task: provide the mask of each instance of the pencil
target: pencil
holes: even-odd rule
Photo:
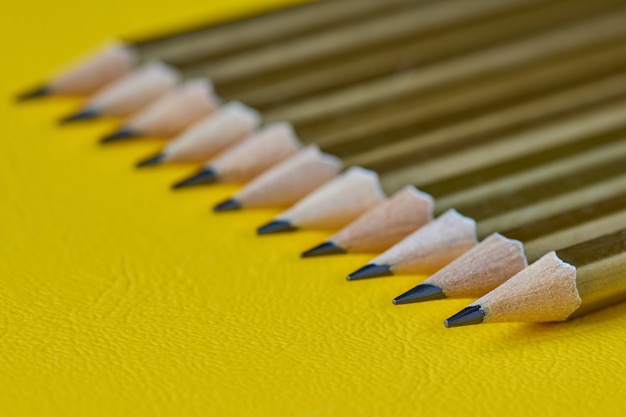
[[[615,4],[603,3],[592,6],[574,1],[569,10],[540,2],[494,2],[490,0],[469,3],[449,2],[435,2],[428,5],[352,26],[318,33],[312,36],[276,45],[254,53],[244,54],[219,62],[210,62],[189,69],[191,76],[206,76],[213,80],[224,96],[233,95],[253,106],[263,107],[289,98],[289,91],[297,92],[300,96],[348,84],[354,84],[437,61],[441,61],[460,53],[466,53],[532,33],[549,30],[577,19],[588,18],[599,11],[615,8]]]
[[[516,187],[527,186],[555,175],[566,175],[598,163],[611,161],[620,155],[624,155],[625,145],[611,143],[611,137],[601,139],[595,138],[541,153],[514,163],[502,164],[491,171],[481,170],[454,178],[461,181],[451,193],[449,182],[454,184],[454,180],[444,180],[439,183],[429,184],[426,188],[437,200],[437,208],[439,212],[457,206],[492,197]],[[382,237],[401,226],[403,219],[407,220],[403,227],[407,235],[417,228],[408,220],[414,217],[401,215],[382,217],[373,212],[371,221],[366,215],[357,225],[349,226],[330,239],[303,254],[307,257],[350,252],[379,252],[387,249],[401,240],[399,234],[387,241]],[[494,113],[487,117],[487,122],[478,118],[468,122],[482,128],[490,125],[488,121],[511,123],[509,115],[535,113],[545,116],[549,113],[550,106],[545,104],[558,103],[570,105],[583,96],[590,98],[596,94],[604,100],[626,86],[626,78],[623,74],[604,80],[549,97],[545,100],[532,101],[521,106]],[[400,213],[415,213],[422,212],[416,207],[411,207],[406,200],[404,206],[392,199],[385,204],[385,210],[396,210]],[[383,171],[382,186],[387,191],[391,188],[386,180],[386,176]],[[524,166],[523,172],[514,172],[520,166]],[[371,229],[371,235],[367,236],[364,231]],[[610,144],[604,147],[606,140]],[[572,151],[577,153],[570,157]],[[552,161],[556,154],[558,159]],[[539,167],[531,168],[539,163]]]
[[[395,244],[425,224],[432,220],[434,204],[433,198],[429,195],[418,190],[413,186],[407,186],[395,193],[387,200],[378,204],[347,225],[338,232],[324,242],[302,253],[301,257],[305,258],[314,256],[353,253],[382,252]]]
[[[133,53],[121,43],[113,42],[82,59],[80,63],[72,66],[67,70],[46,83],[26,91],[17,95],[17,101],[23,101],[52,95],[77,96],[85,96],[93,93],[110,83],[129,73],[135,65],[136,61]]]
[[[230,102],[220,108],[213,114],[200,120],[174,140],[170,141],[161,151],[139,162],[137,166],[154,165],[167,162],[203,162],[242,140],[253,132],[260,123],[260,115],[253,109],[238,102]]]
[[[474,324],[502,322],[555,322],[568,320],[601,309],[626,299],[626,230],[622,230],[563,249],[549,253],[458,313],[444,321],[445,327],[455,327]]]
[[[496,232],[514,228],[589,204],[613,197],[626,192],[626,177],[623,172],[623,167],[626,160],[622,155],[607,164],[603,162],[580,171],[574,176],[550,177],[537,184],[519,189],[513,189],[508,193],[464,207],[459,207],[464,216],[453,210],[449,210],[437,219],[420,228],[361,268],[347,276],[350,280],[397,274],[432,274],[447,265],[477,244],[478,240]]]
[[[329,51],[338,46],[337,42],[330,42],[331,34],[322,33],[310,38],[313,45],[308,45],[306,39],[296,41],[293,47],[298,53],[289,53],[288,45],[280,44],[255,52],[245,53],[225,60],[183,69],[187,76],[207,76],[213,81],[223,97],[239,100],[265,111],[281,104],[285,107],[285,92],[289,92],[290,97],[300,100],[306,95],[327,91],[330,87],[329,83],[335,83],[333,88],[369,80],[374,77],[398,73],[401,63],[411,62],[411,68],[428,62],[426,44],[414,45],[406,39],[412,50],[411,54],[405,49],[392,53],[396,47],[393,41],[382,50],[386,56],[379,58],[368,48],[357,54],[369,62],[386,63],[386,72],[369,73],[362,79],[358,78],[359,71],[355,71],[355,56],[338,57],[311,65],[317,59],[314,51]],[[493,19],[494,24],[500,25],[493,28],[479,21],[468,28],[462,27],[462,33],[452,32],[443,37],[426,36],[434,57],[440,60],[449,57],[443,51],[449,49],[451,53],[459,53],[493,44],[496,40],[502,42],[515,33],[522,34],[541,29],[546,30],[560,21],[568,22],[575,17],[581,18],[599,10],[588,10],[589,2],[571,4],[566,11],[553,5],[546,10],[537,5],[538,10],[525,11],[520,15],[513,13],[506,19]],[[448,22],[435,19],[428,20],[428,9],[418,13],[424,24],[411,23],[413,29],[419,33],[426,31],[433,25]],[[269,102],[263,103],[246,93],[256,94],[253,87],[245,82],[244,76],[261,85]],[[268,54],[279,58],[274,58],[281,65],[264,75],[261,64]],[[359,39],[355,45],[349,44],[345,46],[355,47],[368,44],[366,36],[344,34],[339,39]],[[231,92],[224,77],[235,77],[237,67],[246,73],[228,82],[238,88],[237,93]],[[472,2],[482,5],[472,12],[480,11],[487,6],[498,9],[508,4],[489,1],[484,5],[480,2]],[[288,60],[298,56],[303,60],[295,74],[289,68]],[[269,121],[289,120],[297,125],[299,121],[292,118],[281,117],[279,112],[270,115]],[[434,15],[452,19],[456,14],[443,14],[436,8]],[[613,2],[607,2],[592,6],[604,11]],[[357,26],[348,29],[369,33],[371,28]],[[381,27],[398,29],[398,25],[381,25],[382,22],[373,22]],[[85,108],[77,114],[88,112],[93,117],[94,109]],[[345,59],[350,68],[336,62],[338,58]],[[308,81],[297,74],[309,74],[313,78]],[[464,39],[464,43],[450,42],[449,38]],[[395,18],[407,19],[406,13],[398,13]],[[282,87],[275,85],[270,80],[278,80]],[[372,65],[357,65],[369,69]],[[458,9],[467,12],[471,7]],[[471,44],[469,39],[475,39],[476,44]],[[334,68],[339,72],[329,72]],[[326,85],[319,85],[320,80]],[[292,80],[286,85],[287,80]]]
[[[415,287],[392,300],[394,304],[404,304],[446,298],[475,298],[484,295],[513,276],[548,252],[570,246],[622,229],[626,227],[626,193],[600,202],[565,212],[540,221],[524,225],[516,229],[490,235],[480,243]]]
[[[353,116],[345,115],[340,120],[346,122],[336,127],[335,117],[330,116],[322,123],[317,122],[309,126],[292,120],[289,107],[264,113],[265,122],[289,120],[293,122],[300,137],[306,142],[317,142],[328,151],[339,155],[354,151],[357,145],[353,143],[345,143],[367,135],[370,139],[361,143],[367,142],[369,148],[376,142],[371,136],[384,135],[386,140],[390,140],[389,129],[395,129],[397,134],[406,135],[407,129],[420,129],[426,120],[431,126],[437,115],[441,121],[444,115],[457,114],[464,109],[475,111],[488,103],[501,103],[514,97],[527,96],[534,91],[540,92],[566,85],[576,79],[582,80],[590,75],[605,73],[613,68],[619,68],[623,60],[623,43],[618,42],[614,45],[597,45],[581,55],[567,56],[556,62],[539,63],[534,67],[518,70],[512,74],[496,76],[492,74],[486,81],[480,82],[473,81],[464,86],[455,85],[447,94],[415,93],[416,98],[405,102],[398,99],[391,103],[382,102],[374,108],[374,112],[360,111]],[[120,130],[104,138],[104,142],[122,138],[135,137],[146,135],[168,137],[167,133],[143,123],[130,120],[124,124]],[[176,122],[166,114],[158,118],[136,116],[140,119],[160,120],[164,118],[171,124]],[[509,88],[511,82],[519,83],[520,89]],[[381,114],[380,110],[387,112]]]
[[[542,121],[552,114],[558,115],[579,108],[585,108],[591,104],[608,100],[613,96],[618,96],[626,90],[626,72],[624,72],[565,89],[531,101],[497,111],[480,118],[471,119],[465,123],[459,123],[455,127],[432,133],[430,137],[435,137],[430,141],[435,146],[440,146],[440,139],[442,133],[449,132],[449,141],[453,143],[459,140],[469,141],[474,137],[498,130],[510,125],[519,125],[526,126],[530,122],[535,120]],[[383,169],[378,169],[382,174],[383,187],[393,193],[397,187],[398,181],[388,180],[389,174]],[[458,203],[468,199],[467,191],[462,196],[458,196],[454,202]],[[414,139],[424,144],[429,142],[427,133],[424,137]],[[423,152],[427,155],[432,155],[432,150],[426,147]],[[438,205],[447,204],[447,209],[453,206],[441,200]],[[414,155],[416,162],[420,161],[419,155]],[[357,156],[351,162],[360,162]],[[448,147],[452,151],[458,147]],[[211,140],[208,136],[205,140]],[[319,140],[323,141],[324,137]]]
[[[614,160],[610,165],[594,166],[587,170],[579,173],[584,179],[566,178],[549,178],[539,185],[539,191],[534,186],[524,190],[519,190],[513,195],[503,195],[489,201],[481,201],[469,206],[460,208],[464,214],[472,216],[479,223],[473,224],[476,230],[467,235],[467,240],[475,242],[477,237],[481,239],[490,234],[507,227],[513,227],[583,205],[626,191],[626,183],[623,168],[626,158]],[[336,195],[316,195],[315,198],[298,203],[295,207],[280,215],[272,222],[279,222],[284,225],[289,224],[290,231],[302,228],[332,229],[339,225],[344,226],[349,223],[341,216],[352,212],[354,204],[360,201],[366,188],[345,187]],[[461,230],[451,231],[449,224],[446,229],[438,229],[439,237],[419,237],[430,242],[429,248],[418,253],[412,252],[412,258],[410,262],[414,265],[422,265],[422,272],[433,272],[432,268],[437,266],[430,258],[436,259],[441,263],[437,269],[445,265],[444,261],[454,253],[450,249],[458,243],[457,238],[450,238]],[[370,272],[359,271],[350,275],[350,279],[369,277]],[[402,264],[395,262],[394,267],[398,270],[403,270]],[[428,224],[437,228],[438,222]],[[377,186],[384,195],[377,178]],[[274,233],[282,230],[273,228]],[[363,209],[359,215],[368,211]],[[348,220],[353,221],[357,215]]]
[[[408,273],[417,273],[427,266],[430,272],[439,268],[475,245],[476,233],[483,237],[490,229],[497,232],[509,222],[531,221],[527,216],[550,215],[561,203],[566,208],[575,208],[577,204],[585,204],[579,198],[576,190],[551,202],[550,195],[544,193],[542,198],[549,199],[543,204],[523,207],[532,201],[536,203],[538,199],[531,194],[535,187],[545,187],[553,177],[564,178],[580,172],[587,172],[603,165],[610,165],[609,171],[601,169],[598,173],[589,176],[592,185],[586,197],[600,199],[614,191],[592,182],[598,181],[597,174],[608,176],[613,175],[626,154],[626,145],[619,130],[614,135],[607,135],[605,129],[599,129],[600,137],[587,133],[579,140],[512,161],[499,163],[490,168],[463,175],[456,180],[445,180],[439,188],[435,183],[429,187],[436,199],[438,212],[445,210],[448,201],[464,201],[467,210],[480,221],[478,231],[471,227],[446,226],[456,230],[457,234],[450,236],[440,234],[449,231],[444,228],[432,238],[419,234],[403,243],[408,249],[403,249],[392,258],[398,263],[397,270],[404,270]],[[375,252],[385,250],[425,223],[423,198],[403,199],[392,199],[372,209],[370,213],[363,213],[363,219],[354,226],[350,226],[338,233],[343,241],[348,250],[330,239],[306,254],[308,256],[344,253],[350,251]],[[438,249],[446,254],[435,262],[424,264],[424,257],[414,257],[418,265],[408,263],[403,257],[418,250],[413,246],[424,240],[438,243]],[[517,201],[518,207],[504,206],[496,200],[494,204],[500,205],[502,211],[498,214],[486,207],[485,197],[496,198],[499,191],[531,190],[524,195],[526,200]],[[238,199],[236,195],[228,204],[215,206],[217,211],[245,207],[245,204],[231,204]],[[281,190],[270,190],[266,183],[264,189],[270,199]],[[448,246],[448,236],[458,246],[456,251],[451,250]],[[330,214],[318,208],[315,214],[322,218]],[[379,214],[391,210],[399,215],[393,216],[383,216]],[[262,195],[257,193],[256,205],[262,207]],[[457,223],[459,215],[450,217]],[[290,178],[284,178],[282,184],[288,183]],[[553,195],[558,195],[563,189],[555,191]],[[472,187],[476,188],[476,193],[472,196]],[[369,266],[367,274],[374,274]],[[457,188],[451,190],[449,182]],[[253,182],[251,189],[257,188]],[[337,205],[344,200],[336,200]],[[290,188],[298,185],[293,183]],[[383,174],[383,188],[385,183]]]
[[[173,65],[184,66],[201,59],[215,59],[266,45],[281,39],[300,36],[318,30],[346,24],[407,7],[405,0],[390,0],[385,3],[371,0],[335,0],[314,2],[220,24],[211,23],[180,32],[176,32],[130,42],[113,42],[85,58],[48,82],[17,96],[21,100],[51,95],[88,95],[126,74],[138,63],[154,60],[160,60]]]
[[[512,124],[535,119],[545,119],[548,115],[562,113],[577,106],[585,106],[589,103],[605,100],[620,94],[624,90],[623,74],[619,74],[613,77],[609,77],[579,87],[575,86],[569,90],[526,103],[522,103],[517,107],[505,110],[486,116],[482,119],[472,120],[449,129],[432,133],[432,139],[428,137],[415,138],[414,143],[421,145],[421,149],[427,148],[429,143],[439,146],[443,135],[448,135],[450,142],[471,136],[467,131],[473,127],[486,132]],[[348,158],[348,163],[375,168],[380,172],[384,172],[387,166],[373,165],[367,153]],[[373,152],[378,159],[389,153],[389,149],[385,149],[384,143],[366,137],[361,140],[355,142],[353,148],[360,146],[364,143],[378,143],[383,150],[379,152],[377,147]],[[319,139],[311,137],[303,140],[319,142],[323,145],[329,143],[327,130],[319,131],[312,133],[320,135]],[[403,181],[396,181],[395,187],[388,187],[398,189]],[[333,152],[345,157],[347,152]],[[413,152],[410,157],[419,160]],[[421,112],[429,115],[428,108]],[[324,149],[339,150],[330,146]],[[432,154],[431,150],[422,153]],[[510,90],[507,83],[506,92]],[[347,149],[348,153],[354,149]],[[389,139],[388,134],[385,139]]]
[[[309,145],[294,155],[261,174],[238,192],[232,197],[214,206],[213,210],[217,212],[237,210],[244,208],[271,207],[288,207],[292,205],[337,176],[343,166],[340,159],[328,154],[323,153],[314,145]]]
[[[171,67],[158,62],[150,62],[138,69],[122,77],[104,88],[91,97],[80,111],[60,119],[61,124],[82,120],[89,120],[99,116],[114,117],[126,117],[140,110],[172,90],[178,83],[180,79],[180,73]]]
[[[287,123],[275,123],[266,126],[260,130],[249,135],[245,140],[212,159],[207,163],[195,174],[172,185],[173,189],[194,185],[195,186],[214,182],[235,183],[247,183],[269,169],[297,153],[302,148],[302,143],[298,140],[292,127]]]
[[[432,183],[459,176],[492,165],[495,161],[501,163],[544,151],[562,145],[573,144],[586,138],[625,126],[623,118],[626,113],[626,101],[622,96],[616,99],[601,102],[591,108],[584,108],[563,114],[556,118],[516,130],[504,135],[480,136],[481,132],[489,133],[492,126],[499,125],[501,119],[495,116],[505,115],[507,109],[441,129],[401,143],[396,147],[392,145],[382,149],[377,157],[369,152],[367,156],[359,155],[345,159],[346,165],[358,160],[365,167],[385,173],[385,187],[396,189],[419,178],[417,185]],[[478,134],[473,141],[471,136],[461,143],[458,138],[462,138],[464,134]],[[395,151],[400,147],[404,148],[407,154],[395,156]],[[371,163],[371,156],[385,161],[380,164]],[[383,155],[393,150],[393,155]],[[412,153],[410,148],[419,150]]]
[[[247,78],[261,79],[264,71],[274,73],[277,68],[266,68],[269,61],[280,60],[279,67],[294,66],[289,63],[295,59],[298,64],[307,64],[314,60],[381,43],[385,39],[395,39],[416,31],[420,33],[463,20],[491,14],[512,8],[522,8],[524,2],[513,0],[498,2],[491,0],[480,0],[461,7],[435,3],[422,5],[418,2],[381,6],[368,3],[356,7],[351,11],[347,4],[340,4],[312,10],[315,16],[306,16],[300,9],[297,16],[289,16],[291,21],[268,28],[267,21],[260,25],[241,25],[236,31],[231,27],[220,29],[221,33],[189,32],[183,35],[170,37],[167,41],[142,43],[132,48],[123,48],[135,61],[142,62],[151,55],[146,53],[145,48],[158,51],[157,58],[178,66],[188,77],[209,77],[217,86],[227,81],[239,83]],[[93,102],[76,113],[62,119],[66,122],[122,113],[115,106],[124,107],[124,98],[133,92],[139,94],[143,92],[141,88],[135,87],[132,91],[115,84],[109,95],[114,95],[118,101],[105,103]],[[282,37],[274,37],[274,42],[266,45],[258,40],[278,31],[284,32]],[[154,89],[144,85],[143,90],[147,90],[146,97],[150,96]],[[321,24],[320,30],[311,33],[306,27],[314,28]],[[250,41],[251,45],[242,49],[235,47]],[[263,30],[263,36],[252,35],[259,30]],[[321,16],[331,14],[324,23]],[[91,70],[91,79],[98,74]],[[298,20],[303,20],[303,24],[298,26]],[[134,74],[136,80],[142,74]],[[27,94],[22,97],[35,97]],[[384,11],[375,15],[370,13]],[[280,15],[281,20],[288,18]]]
[[[583,115],[575,114],[563,119],[569,123],[565,123],[561,120],[521,134],[513,135],[514,141],[522,147],[516,149],[522,156],[526,153],[520,151],[524,147],[529,146],[528,150],[539,154],[546,150],[544,146],[564,145],[579,146],[580,142],[611,129],[623,127],[623,109],[618,111],[621,101],[615,103],[611,102],[592,111],[584,111]],[[496,231],[506,222],[519,221],[526,216],[536,216],[541,213],[528,208],[505,206],[503,202],[498,203],[502,212],[496,215],[496,209],[489,210],[485,207],[485,202],[475,200],[465,192],[466,206],[463,211],[481,220],[479,235],[487,230]],[[479,162],[485,166],[493,165],[492,155],[495,149],[503,149],[507,151],[512,142],[505,138],[501,138],[496,144],[482,145],[482,151],[474,153],[475,149],[470,147],[469,151],[474,159],[471,163]],[[531,190],[536,186],[548,180],[535,172],[531,171],[517,176],[519,182],[518,189],[524,186]],[[437,165],[440,161],[441,173],[446,174],[445,168],[454,171],[458,166],[448,167],[448,158],[434,159],[426,163]],[[560,204],[578,204],[577,195],[574,191],[572,196],[564,196],[562,200],[558,200]],[[383,190],[389,191],[389,178],[393,178],[393,173],[382,173]],[[594,111],[603,120],[598,124],[591,122],[594,118]],[[428,176],[413,175],[413,178],[419,178],[424,181],[428,181]],[[611,113],[611,109],[615,110],[615,118],[604,118]],[[545,209],[554,210],[555,205],[546,203]],[[524,197],[530,201],[534,199],[530,193],[526,193]],[[501,158],[496,158],[499,164],[503,164],[508,160]],[[458,175],[468,175],[472,170],[458,172]],[[462,165],[468,162],[460,158],[457,165]],[[506,170],[504,173],[496,171],[494,175],[501,176],[506,175]],[[604,157],[610,160],[613,155],[604,153]],[[472,242],[474,233],[465,240]],[[324,216],[324,212],[317,210],[317,215]],[[571,172],[561,166],[563,173]],[[442,239],[441,251],[446,249]],[[416,165],[415,169],[420,170],[423,165]],[[570,125],[576,125],[575,129],[569,129]],[[451,251],[446,251],[450,255],[457,253]],[[444,209],[437,207],[437,211],[440,212]],[[477,175],[485,176],[479,171]],[[543,194],[544,198],[551,197]],[[439,179],[446,179],[445,175]],[[573,198],[567,202],[567,198]],[[604,124],[611,119],[610,123]],[[601,169],[598,173],[605,171]],[[595,177],[590,175],[590,179]],[[471,208],[473,203],[475,208]],[[588,141],[587,146],[591,145]]]
[[[626,17],[626,8],[611,13],[550,31],[492,47],[472,53],[422,67],[405,70],[388,77],[381,77],[333,92],[290,104],[284,109],[277,109],[266,116],[268,120],[275,120],[274,112],[278,113],[278,120],[288,120],[297,126],[302,123],[312,123],[332,115],[341,114],[376,105],[387,100],[397,99],[462,82],[477,77],[536,63],[546,59],[621,38],[626,34],[626,28],[623,24]]]
[[[358,112],[325,119],[309,125],[301,124],[296,126],[299,136],[305,141],[314,141],[327,151],[341,156],[364,155],[381,147],[381,141],[386,148],[437,129],[494,111],[500,111],[505,107],[543,97],[600,79],[624,70],[626,48],[623,42],[603,45],[568,56],[502,72],[448,87],[406,97],[399,97],[391,101],[380,101],[377,106]],[[520,88],[511,89],[512,84]],[[372,165],[376,160],[366,162]]]
[[[295,67],[282,67],[267,74],[233,82],[221,82],[212,76],[210,66],[204,71],[196,71],[194,75],[204,75],[214,79],[221,94],[227,97],[235,97],[264,111],[296,101],[304,97],[394,74],[409,69],[446,61],[460,54],[466,54],[544,31],[591,16],[602,9],[606,10],[611,5],[585,2],[569,2],[566,9],[559,3],[540,2],[485,18],[475,19],[470,22],[423,34],[419,32],[412,36],[390,42],[378,43],[364,49],[346,52],[340,55],[322,59]]]
[[[358,217],[374,206],[384,201],[385,195],[380,187],[378,176],[375,172],[356,167],[352,167],[339,176],[308,195],[288,210],[284,212],[270,222],[256,229],[258,235],[296,230],[300,228],[335,229],[344,226]]]
[[[429,2],[418,0],[391,0],[383,3],[373,0],[322,0],[284,6],[261,12],[249,10],[249,15],[233,19],[220,23],[206,23],[182,31],[136,40],[130,44],[141,61],[158,59],[174,65],[185,66],[204,60],[215,60],[272,45],[338,27],[348,26],[389,14],[415,7],[421,7]]]
[[[323,94],[319,97],[312,97],[313,103],[308,103],[308,99],[301,102],[294,106],[294,103],[268,111],[265,118],[267,122],[288,120],[294,124],[299,133],[301,125],[320,120],[319,117],[326,117],[330,114],[324,109],[327,103],[321,106],[315,100],[329,100],[335,105],[350,102],[353,98],[355,87],[348,89],[342,89],[332,94]],[[544,42],[544,38],[551,41],[552,49],[543,51],[543,54],[534,54],[537,56],[525,56],[522,58],[534,60],[553,54],[557,52],[563,52],[563,47],[565,51],[595,44],[601,40],[605,40],[615,36],[617,34],[606,30],[602,33],[591,33],[589,38],[582,36],[573,41],[566,42],[562,39],[569,40],[569,32],[578,32],[578,27],[567,27],[560,30],[566,33],[556,36],[560,34],[550,32],[542,36],[536,35],[530,39],[523,39],[527,43]],[[479,53],[464,57],[465,61],[461,64],[457,64],[455,61],[449,62],[442,62],[439,67],[431,70],[431,66],[428,66],[422,70],[426,71],[426,75],[430,73],[450,74],[451,76],[455,76],[456,72],[454,68],[460,65],[470,68],[478,69],[479,73],[486,71],[478,67],[491,68],[501,70],[503,69],[497,67],[498,59],[494,61],[493,57],[498,54],[498,48],[491,48],[491,54],[483,54]],[[384,101],[388,99],[385,95],[386,88],[378,88],[376,83],[371,81],[358,84],[357,87],[367,90],[373,89],[372,94],[376,97],[383,94],[379,101]],[[392,84],[397,81],[398,76],[394,73],[388,77],[383,77],[381,82],[385,83],[386,78]],[[331,77],[326,74],[322,79],[327,80],[344,79],[347,77]],[[519,41],[513,45],[523,49],[529,49],[524,43]],[[423,93],[426,86],[413,90],[413,94]],[[584,26],[583,24],[582,29],[592,31],[594,25]],[[352,80],[354,71],[346,71],[345,74]],[[249,69],[258,67],[246,62],[245,68]],[[423,78],[421,74],[422,68],[414,76],[418,78]],[[296,91],[295,84],[288,88],[289,91]],[[396,71],[398,66],[394,63],[390,68]],[[440,42],[443,46],[451,44],[448,39],[448,42]],[[276,97],[278,93],[271,90],[268,91]],[[400,57],[406,60],[406,55],[399,54]],[[367,97],[369,101],[375,100],[375,97]],[[241,99],[246,102],[245,94]],[[302,85],[301,79],[296,85]],[[212,76],[208,71],[205,75]],[[264,82],[263,76],[259,82]],[[399,91],[403,91],[403,95],[406,96],[406,92],[402,90]],[[248,104],[255,105],[255,103],[248,102]],[[519,65],[523,60],[515,64]],[[371,107],[373,103],[366,105]],[[344,112],[348,109],[340,109]],[[505,46],[500,46],[500,50]],[[477,25],[478,29],[482,26]],[[476,72],[471,74],[477,75]],[[438,67],[435,63],[434,67]],[[494,38],[493,33],[491,37]],[[370,94],[366,91],[364,92]]]
[[[127,120],[122,128],[111,134],[101,138],[100,143],[108,143],[138,137],[173,137],[181,133],[190,126],[212,114],[222,102],[215,94],[212,85],[205,79],[193,79],[186,82],[150,104],[145,108]]]
[[[62,119],[63,123],[79,120],[91,119],[103,116],[123,116],[130,113],[127,108],[128,100],[144,104],[154,98],[155,91],[164,88],[165,81],[146,76],[144,68],[140,67],[129,75],[107,87],[95,97],[87,102],[81,110]],[[198,70],[196,67],[206,68],[207,64],[183,65],[177,65],[175,70],[173,66],[161,63],[160,66],[169,69],[169,72],[176,72],[185,79],[208,77],[212,79],[213,84],[219,81],[219,77],[212,78],[210,73]],[[193,58],[202,62],[209,61],[209,68],[218,67],[225,57],[220,61],[215,55],[210,53],[210,45],[207,50],[196,47],[198,55]],[[174,36],[177,51],[188,49],[190,45],[187,41],[181,44],[182,40]],[[239,42],[242,37],[242,33],[232,33],[231,37]],[[243,52],[244,56],[254,55],[257,49],[247,52]],[[205,44],[210,44],[215,40],[201,38]],[[283,42],[275,42],[272,48],[280,47]],[[237,55],[232,49],[226,56]],[[108,100],[102,100],[100,94],[105,94]],[[250,56],[250,63],[255,61],[254,56]],[[137,105],[132,111],[137,111],[141,107]],[[222,46],[230,42],[219,42]],[[254,78],[261,78],[254,74]],[[250,67],[256,68],[255,64]],[[198,39],[191,42],[198,42]]]

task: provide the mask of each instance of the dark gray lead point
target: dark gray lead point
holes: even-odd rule
[[[90,120],[96,118],[100,116],[99,112],[95,109],[85,109],[80,111],[73,114],[67,116],[59,120],[60,125],[66,124],[77,121],[86,120]]]
[[[19,102],[42,97],[50,95],[50,88],[47,86],[41,86],[23,93],[19,94],[16,98]]]
[[[100,144],[104,144],[117,141],[122,141],[120,140],[135,138],[139,136],[139,134],[128,128],[123,128],[116,132],[100,139]]]
[[[213,209],[214,212],[226,211],[235,210],[241,209],[241,206],[239,202],[234,199],[229,199],[227,200],[222,202],[214,206]]]
[[[345,254],[346,250],[336,245],[332,242],[325,242],[321,244],[304,252],[301,253],[301,258],[305,258],[319,256],[332,255],[341,254]]]
[[[455,327],[478,324],[482,323],[485,317],[485,314],[480,305],[475,305],[467,307],[451,317],[444,321],[444,325],[448,328]]]
[[[138,162],[135,167],[143,167],[156,165],[161,163],[165,156],[165,154],[161,153],[152,156]]]
[[[191,176],[176,183],[172,185],[172,189],[177,189],[190,186],[200,185],[212,183],[217,180],[217,176],[215,172],[210,168],[206,168]]]
[[[288,221],[277,220],[268,223],[262,226],[257,229],[257,233],[258,235],[278,233],[287,232],[292,232],[298,229],[292,225]]]
[[[392,302],[396,305],[413,303],[432,300],[443,299],[447,297],[444,294],[442,289],[437,286],[429,284],[420,284],[395,298]]]
[[[369,264],[348,275],[347,280],[354,280],[368,278],[380,277],[394,275],[391,271],[391,267],[388,265]]]

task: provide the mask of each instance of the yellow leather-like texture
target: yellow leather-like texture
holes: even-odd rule
[[[161,142],[148,139],[100,148],[94,139],[116,126],[110,121],[59,127],[52,121],[76,108],[78,101],[56,99],[15,105],[11,95],[115,34],[139,34],[165,26],[181,26],[206,14],[215,18],[269,5],[270,1],[120,1],[92,2],[63,0],[4,3],[1,16],[0,185],[0,413],[3,417],[92,416],[454,416],[485,415],[504,416],[623,416],[626,411],[626,303],[561,325],[488,325],[446,330],[441,321],[469,303],[469,299],[393,307],[391,299],[425,277],[396,277],[349,283],[343,277],[372,258],[364,255],[300,260],[297,253],[323,240],[329,233],[309,232],[259,238],[252,231],[279,211],[264,210],[218,215],[209,212],[210,205],[236,191],[236,186],[217,186],[174,193],[167,186],[194,170],[192,166],[176,166],[136,171],[131,164],[159,148]]]

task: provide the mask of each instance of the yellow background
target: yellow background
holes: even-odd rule
[[[370,259],[370,255],[299,260],[297,253],[321,241],[327,234],[315,231],[257,239],[252,229],[277,213],[269,210],[219,215],[210,214],[209,205],[231,194],[236,187],[222,186],[171,193],[168,184],[192,171],[192,167],[168,167],[138,172],[130,164],[157,149],[161,143],[147,140],[106,148],[95,145],[95,138],[115,127],[111,121],[58,128],[52,121],[77,107],[76,100],[51,100],[15,105],[11,96],[112,35],[129,35],[237,13],[244,9],[263,7],[278,1],[100,1],[63,0],[51,2],[4,2],[1,15],[0,186],[0,416],[17,416],[328,416],[581,415],[626,416],[626,303],[563,325],[489,325],[447,330],[441,320],[465,306],[469,299],[394,307],[389,300],[423,278],[399,277],[347,283],[343,276]]]

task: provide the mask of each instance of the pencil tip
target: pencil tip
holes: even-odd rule
[[[241,206],[239,202],[233,198],[226,200],[214,206],[213,209],[214,212],[226,211],[235,210],[241,209]]]
[[[18,102],[26,101],[32,99],[46,96],[50,94],[50,88],[47,86],[43,86],[18,94],[16,98]]]
[[[346,250],[329,241],[330,242],[325,242],[319,245],[301,253],[301,258],[305,258],[317,256],[331,255],[340,254],[345,254]]]
[[[432,300],[442,299],[446,298],[441,288],[437,286],[430,284],[420,284],[415,287],[393,299],[392,303],[396,305],[413,303]]]
[[[478,324],[482,323],[485,317],[485,314],[480,305],[476,305],[467,307],[443,322],[446,328],[456,327],[470,325]]]
[[[113,133],[100,139],[100,144],[104,144],[125,139],[134,138],[140,135],[136,132],[127,128],[123,128]]]
[[[157,154],[140,161],[136,164],[136,167],[140,167],[151,166],[156,165],[161,163],[165,157],[165,153],[159,153]]]
[[[347,280],[354,280],[368,278],[388,276],[393,275],[390,265],[386,265],[368,264],[352,273],[348,275]]]
[[[75,113],[62,118],[58,121],[61,125],[81,120],[87,120],[96,118],[100,115],[98,111],[94,109],[87,108],[87,109],[82,110]]]
[[[172,189],[177,189],[189,186],[196,185],[200,185],[215,182],[218,178],[214,170],[209,168],[205,168],[195,174],[176,183],[172,185]]]
[[[268,223],[262,226],[257,229],[257,234],[259,235],[276,233],[289,232],[297,230],[297,228],[293,226],[290,222],[281,220],[276,220]]]

